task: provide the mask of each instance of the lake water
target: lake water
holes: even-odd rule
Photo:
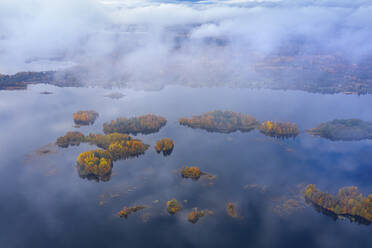
[[[335,194],[340,187],[355,185],[364,196],[372,192],[372,141],[336,142],[306,134],[304,130],[314,127],[319,123],[339,118],[358,118],[372,121],[372,96],[336,95],[324,95],[293,91],[252,90],[248,89],[168,87],[158,91],[137,91],[125,89],[112,90],[97,88],[58,88],[46,85],[35,85],[24,91],[0,91],[1,158],[0,167],[0,242],[2,248],[15,247],[259,247],[372,247],[371,225],[363,225],[343,220],[336,221],[306,204],[300,192],[308,183],[316,184],[319,189]],[[163,116],[169,121],[158,133],[135,136],[151,146],[143,156],[114,163],[112,178],[105,183],[80,178],[76,168],[76,159],[80,152],[96,148],[86,144],[64,149],[50,145],[51,153],[42,155],[35,153],[37,149],[53,142],[68,131],[102,133],[102,124],[118,117],[138,116],[150,113]],[[297,122],[301,132],[295,139],[282,140],[264,136],[256,130],[246,133],[237,132],[228,134],[212,133],[179,125],[177,120],[182,117],[188,117],[219,109],[251,114],[260,121],[270,120]],[[76,110],[96,110],[100,115],[93,126],[73,128],[72,115]],[[203,171],[215,175],[215,179],[186,180],[181,177],[179,171],[184,165],[196,165]],[[173,153],[166,157],[156,153],[154,146],[156,141],[165,137],[173,138],[175,145]],[[213,210],[213,215],[204,216],[195,225],[187,221],[187,214],[194,208]],[[140,204],[149,207],[131,215],[126,219],[117,217],[117,213],[124,206],[134,206]],[[166,212],[165,203],[174,197],[183,205],[183,210],[172,216]],[[224,211],[228,202],[235,203],[240,217],[232,218]],[[296,199],[300,206],[288,209],[283,207],[288,199]],[[113,92],[121,92],[126,96],[115,100],[103,96]],[[52,91],[52,95],[41,95],[41,91]]]

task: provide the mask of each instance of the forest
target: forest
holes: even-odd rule
[[[193,128],[197,128],[205,130],[212,132],[229,133],[237,131],[248,132],[252,130],[257,127],[259,123],[255,118],[250,115],[247,115],[230,111],[222,111],[218,110],[209,112],[208,112],[198,116],[193,116],[190,118],[183,118],[179,119],[179,124]]]
[[[182,210],[182,207],[180,203],[174,198],[175,199],[172,199],[166,203],[166,207],[169,214],[174,214]]]
[[[107,151],[98,149],[98,150],[87,151],[80,154],[77,159],[77,166],[78,172],[80,177],[84,178],[93,179],[99,181],[108,181],[111,177],[113,163],[112,165],[112,159],[111,154]]]
[[[265,121],[267,122],[263,122],[259,128],[260,132],[268,136],[280,138],[284,138],[295,137],[299,134],[299,130],[296,124],[292,124],[288,122],[284,123],[269,121]]]
[[[155,148],[157,152],[158,153],[162,152],[164,156],[167,156],[171,154],[173,150],[174,146],[174,142],[173,140],[168,138],[164,138],[156,142]]]
[[[99,115],[98,113],[92,110],[87,110],[89,111],[79,111],[73,114],[73,119],[75,124],[78,125],[92,125],[95,121]]]
[[[154,133],[159,131],[162,127],[166,125],[167,120],[164,117],[151,114],[147,114],[142,116],[129,118],[118,118],[108,123],[104,123],[103,130],[105,134],[117,132],[118,133],[131,134],[135,135],[139,133],[146,134]]]
[[[80,145],[80,143],[87,143],[94,145],[102,149],[92,151],[82,152],[77,159],[77,166],[80,177],[100,181],[108,181],[111,177],[111,170],[113,165],[113,161],[130,158],[131,157],[136,157],[145,153],[149,146],[138,139],[134,139],[127,134],[115,133],[105,135],[97,134],[90,134],[86,136],[79,132],[67,132],[65,136],[59,137],[56,142],[59,147],[66,148],[71,145]]]
[[[230,81],[235,81],[235,87],[246,88],[265,88],[279,90],[300,90],[313,93],[332,94],[338,93],[351,94],[368,94],[372,93],[372,81],[369,75],[372,71],[372,62],[370,58],[354,63],[350,61],[342,56],[331,54],[322,54],[317,52],[303,55],[295,54],[291,49],[281,54],[275,54],[268,56],[253,55],[257,61],[250,69],[249,77],[242,80],[231,78]],[[39,83],[55,85],[61,87],[81,87],[89,78],[89,69],[81,67],[67,69],[69,70],[53,71],[29,72],[22,72],[12,75],[8,75],[0,74],[0,90],[9,90],[26,89],[28,84],[37,84]],[[188,85],[187,75],[179,75],[179,80],[172,84]],[[220,80],[211,80],[207,86],[226,86],[226,83],[221,83]],[[194,82],[190,85],[206,86],[205,82]],[[111,80],[124,80],[121,78],[112,78]],[[110,79],[106,78],[107,84],[111,84]]]
[[[112,133],[104,135],[100,134],[96,134],[90,133],[89,135],[85,137],[85,141],[92,145],[96,145],[98,147],[104,149],[108,149],[110,145],[111,144],[117,142],[125,141],[129,141],[132,140],[132,137],[126,134],[116,133]]]
[[[58,138],[57,139],[56,144],[60,147],[66,148],[69,146],[77,146],[81,143],[85,142],[85,138],[84,134],[81,133],[76,131],[69,131],[71,132],[67,132],[65,135]]]
[[[342,140],[343,141],[347,141],[368,139],[372,139],[372,122],[369,122],[358,119],[336,119],[329,122],[319,124],[316,128],[314,128],[307,130],[308,133],[315,136],[319,136],[334,141]]]
[[[306,200],[312,203],[317,206],[322,208],[338,216],[346,217],[353,221],[358,221],[359,218],[361,223],[365,222],[372,223],[372,194],[368,195],[368,197],[364,197],[363,195],[358,192],[358,188],[353,186],[349,187],[344,187],[338,190],[337,195],[333,195],[326,192],[323,192],[316,188],[315,184],[309,184],[303,192],[305,196]]]
[[[205,211],[203,210],[198,211],[197,207],[196,209],[195,207],[188,215],[188,221],[194,224],[197,223],[198,220],[205,215]]]
[[[79,132],[67,132],[66,136],[59,137],[56,142],[58,146],[66,148],[70,145],[78,145],[81,143],[88,143],[92,145],[95,145],[100,148],[109,151],[112,157],[113,161],[126,158],[138,156],[145,153],[144,152],[148,149],[149,145],[145,144],[139,139],[134,139],[130,136],[126,134],[117,133],[113,133],[105,135],[97,134],[90,134],[86,136]]]
[[[199,179],[202,173],[201,172],[199,168],[200,167],[194,166],[185,166],[185,167],[181,169],[181,174],[183,178],[190,178],[194,180],[195,180]]]
[[[82,83],[78,79],[76,74],[71,71],[49,71],[33,72],[29,71],[23,72],[19,72],[13,75],[8,75],[0,74],[0,90],[22,90],[27,89],[28,84],[50,84],[61,87],[81,87]]]
[[[97,135],[91,134],[84,139],[91,144],[94,144],[103,149],[109,151],[114,161],[121,159],[126,159],[130,157],[136,157],[144,153],[149,147],[149,145],[145,144],[139,139],[134,139],[130,136],[125,134],[115,133],[104,135]]]
[[[137,139],[133,139],[125,141],[125,140],[115,142],[110,144],[108,148],[108,151],[111,155],[114,161],[118,160],[125,159],[132,157],[137,157],[140,155],[144,154],[147,149],[148,149],[149,145],[142,143],[142,141]]]

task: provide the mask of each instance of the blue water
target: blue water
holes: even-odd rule
[[[98,88],[59,88],[39,84],[24,91],[0,91],[0,126],[2,133],[0,141],[0,219],[0,247],[253,247],[368,247],[372,245],[371,226],[362,225],[344,220],[334,220],[304,203],[300,191],[306,184],[315,183],[319,189],[335,194],[340,187],[355,185],[364,195],[372,193],[372,152],[372,141],[336,142],[306,134],[304,130],[335,118],[360,118],[364,120],[372,120],[371,110],[372,96],[334,95],[324,95],[293,91],[251,90],[247,89],[169,87],[159,91],[110,90]],[[87,134],[91,132],[101,133],[103,123],[121,116],[130,117],[149,113],[161,115],[167,118],[167,125],[155,134],[136,136],[151,146],[144,156],[114,163],[112,179],[107,182],[97,182],[80,178],[77,171],[75,162],[79,153],[96,147],[85,144],[64,149],[49,145],[52,153],[39,156],[34,150],[53,142],[68,131],[77,130]],[[241,112],[253,115],[260,121],[268,120],[297,122],[301,132],[296,139],[280,140],[264,136],[257,131],[245,133],[237,132],[229,134],[211,133],[178,125],[177,119],[219,109]],[[101,114],[94,125],[77,129],[73,127],[72,113],[91,108]],[[182,179],[178,170],[186,165],[197,165],[204,171],[217,176],[214,180],[203,179],[196,181]],[[171,137],[175,142],[173,153],[167,157],[157,154],[153,148],[157,139]],[[117,218],[117,212],[123,207],[137,204],[146,205],[148,209],[132,214],[126,219]],[[197,224],[187,222],[187,214],[194,208],[212,210],[213,214],[201,218]],[[165,202],[175,197],[183,206],[183,210],[172,217],[165,211]],[[295,208],[277,213],[274,208],[295,197],[302,208]],[[224,209],[228,202],[235,203],[241,218],[231,218]],[[115,101],[103,96],[116,91],[126,94],[124,98]],[[55,92],[51,95],[40,95],[45,90]],[[250,184],[257,184],[258,189],[248,189]]]

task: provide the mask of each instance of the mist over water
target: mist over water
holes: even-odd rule
[[[370,14],[372,6],[369,1],[193,1],[144,1],[140,0],[118,1],[103,1],[89,0],[71,1],[23,0],[19,1],[5,0],[0,2],[0,73],[7,74],[30,70],[35,71],[70,68],[75,66],[87,83],[103,85],[110,83],[116,85],[156,89],[170,83],[203,85],[218,84],[230,85],[251,78],[253,65],[264,58],[274,55],[338,55],[352,63],[358,63],[371,57],[372,18]]]
[[[371,225],[352,223],[346,218],[338,219],[307,204],[302,190],[309,184],[315,184],[320,190],[334,194],[342,187],[355,185],[364,197],[372,193],[371,140],[334,141],[318,136],[311,136],[306,130],[336,119],[359,119],[371,123],[372,87],[372,2],[368,0],[182,0],[0,0],[0,199],[0,248],[47,247],[240,247],[268,248],[275,247],[329,248],[372,247]],[[96,181],[81,175],[77,163],[78,154],[98,148],[88,142],[66,148],[57,147],[56,140],[68,132],[77,131],[86,136],[102,134],[104,124],[121,117],[128,118],[140,116],[152,113],[166,118],[166,124],[156,133],[131,135],[151,147],[139,156],[114,162],[107,180]],[[179,120],[215,110],[230,111],[254,116],[258,122],[271,121],[300,128],[294,137],[288,139],[265,136],[257,126],[245,132],[218,133],[180,125]],[[73,114],[80,110],[94,110],[100,115],[91,126],[75,126]],[[210,176],[194,180],[182,178],[180,171],[184,166],[197,166]],[[154,151],[156,142],[162,138],[172,139],[176,145],[168,157]],[[167,213],[166,203],[174,197],[182,204],[182,210],[174,215]],[[210,211],[194,225],[188,221],[188,214],[194,209]],[[118,213],[123,207],[147,206],[126,218],[119,218]],[[22,81],[32,74],[22,73],[17,78],[3,75],[26,71],[52,71],[59,73],[35,73],[33,82]],[[239,214],[233,219],[226,211],[227,203],[234,203]],[[53,87],[53,76],[62,80]]]

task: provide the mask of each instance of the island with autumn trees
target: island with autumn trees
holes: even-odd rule
[[[307,130],[308,133],[315,136],[318,136],[329,139],[333,141],[348,141],[368,139],[372,139],[372,122],[365,121],[358,119],[336,119],[332,121],[319,124],[316,128],[314,128]]]
[[[65,135],[58,138],[57,139],[56,144],[60,147],[66,148],[70,146],[77,146],[81,143],[85,142],[85,136],[81,132],[73,131],[69,131],[71,132],[67,132]]]
[[[228,215],[234,218],[240,217],[239,216],[239,214],[237,213],[235,204],[231,202],[228,202],[226,206],[226,211]]]
[[[173,150],[174,146],[174,142],[173,140],[168,138],[163,138],[165,139],[158,140],[156,143],[155,148],[158,154],[162,152],[164,156],[167,156],[171,154]]]
[[[211,111],[198,116],[193,116],[190,118],[183,118],[179,119],[179,124],[193,128],[197,128],[205,130],[211,132],[230,133],[235,131],[248,132],[256,128],[259,124],[255,118],[250,115],[243,114],[230,111],[222,111],[219,110],[215,111]]]
[[[166,125],[167,120],[164,117],[151,114],[140,116],[139,117],[125,118],[126,117],[118,118],[108,123],[104,123],[103,130],[105,134],[117,132],[118,133],[131,134],[135,135],[139,133],[144,134],[148,134],[158,132],[162,127]]]
[[[279,122],[267,121],[262,123],[258,129],[259,129],[261,133],[268,136],[280,138],[286,138],[295,137],[299,134],[299,130],[296,124],[297,123],[292,124],[288,122],[284,123]]]
[[[77,161],[77,166],[78,172],[80,177],[89,179],[93,179],[97,181],[106,181],[110,180],[112,172],[112,167],[113,165],[111,153],[105,150],[98,149],[94,150],[83,152],[78,156]]]
[[[85,137],[85,141],[92,145],[95,145],[100,148],[104,149],[108,149],[110,145],[116,142],[127,141],[134,139],[129,135],[128,134],[116,133],[112,133],[104,135],[100,134],[95,134],[91,133]]]
[[[95,145],[101,149],[81,153],[77,160],[77,166],[79,174],[82,178],[94,179],[98,181],[106,181],[110,179],[111,171],[114,161],[135,157],[144,154],[149,147],[149,145],[145,144],[139,139],[133,139],[130,135],[118,133],[113,133],[105,135],[99,134],[90,134],[86,136],[79,132],[68,132],[66,135],[58,138],[56,144],[61,147],[66,148],[71,145],[80,145],[80,143],[88,143],[92,145]]]
[[[182,207],[180,203],[174,198],[169,201],[167,201],[166,206],[166,208],[169,214],[173,214],[172,215],[182,210]]]
[[[197,208],[194,208],[188,215],[187,217],[188,221],[194,224],[198,222],[198,221],[201,217],[205,216],[205,210],[200,210],[199,212]]]
[[[199,179],[202,174],[202,173],[199,167],[195,166],[185,166],[185,167],[181,169],[181,176],[184,178],[190,178],[194,180],[195,180]]]
[[[137,206],[127,207],[124,206],[122,210],[120,210],[118,214],[120,216],[118,217],[124,218],[128,218],[129,215],[138,211],[142,210],[146,208],[146,206],[142,205],[135,205]]]
[[[85,138],[88,143],[96,145],[101,148],[109,151],[114,161],[118,160],[125,159],[132,157],[137,157],[145,153],[145,152],[149,147],[149,145],[145,144],[139,139],[134,139],[130,136],[126,134],[116,133],[113,133],[105,135],[97,134],[99,135],[90,134]]]
[[[79,111],[73,114],[73,119],[75,124],[78,125],[92,125],[98,117],[99,115],[98,113],[92,110],[88,110],[86,111]]]
[[[62,136],[58,138],[56,144],[61,147],[66,148],[71,145],[78,145],[81,143],[88,143],[92,145],[95,145],[100,148],[106,150],[110,152],[113,160],[126,159],[126,158],[138,156],[144,153],[149,147],[149,145],[143,143],[141,140],[132,138],[132,137],[126,134],[117,133],[113,133],[105,135],[99,134],[90,134],[86,136],[79,132],[67,132],[66,135]]]
[[[319,211],[328,215],[335,217],[335,219],[340,218],[347,218],[353,221],[363,224],[370,224],[372,221],[372,194],[365,197],[358,192],[358,188],[353,186],[339,189],[337,195],[333,195],[326,192],[323,192],[316,188],[315,184],[309,184],[303,192],[307,201],[312,203]]]

